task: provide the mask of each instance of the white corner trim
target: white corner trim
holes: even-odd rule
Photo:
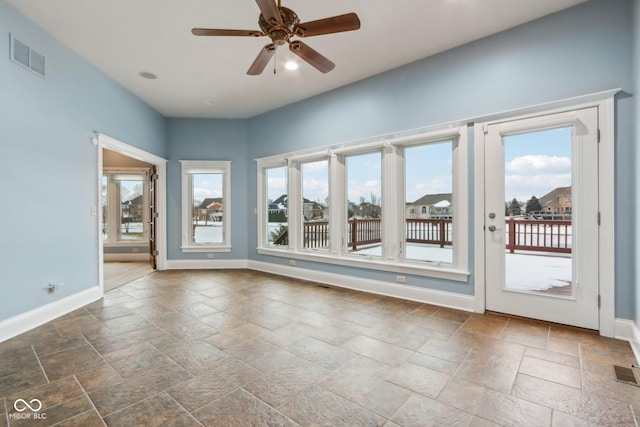
[[[467,311],[474,311],[476,306],[475,297],[467,295],[430,289],[392,283],[320,271],[256,261],[248,260],[248,268],[254,270],[281,275],[298,279],[311,281],[344,288],[425,303]]]
[[[615,321],[615,338],[618,339],[624,340],[629,342],[633,351],[636,361],[640,361],[640,330],[635,322],[631,320],[625,319],[618,319],[618,317]]]
[[[0,322],[0,342],[7,340],[27,331],[75,310],[95,301],[102,297],[102,293],[99,286],[95,286],[88,289],[66,297],[57,301],[44,305]]]
[[[166,260],[166,270],[187,270],[191,269],[195,270],[202,269],[248,269],[247,263],[247,259],[219,260],[215,260],[206,259],[202,260]]]

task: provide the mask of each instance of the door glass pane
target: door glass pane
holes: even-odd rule
[[[267,215],[266,240],[268,245],[281,246],[288,246],[288,215],[287,211],[288,207],[287,182],[287,167],[283,167],[269,168],[265,170],[267,190],[267,207],[266,205]]]
[[[433,144],[404,148],[405,164],[405,259],[410,260],[453,263],[453,217],[454,213],[452,204],[453,188],[453,145],[451,140]]]
[[[192,239],[194,244],[202,245],[213,244],[220,244],[224,242],[223,227],[224,222],[223,213],[224,200],[223,189],[223,174],[219,173],[215,173],[209,174],[205,173],[201,174],[192,174],[192,187],[191,192],[192,196],[193,216],[193,220]]]
[[[347,177],[347,205],[348,227],[347,251],[363,255],[382,256],[382,234],[381,230],[382,210],[382,203],[381,198],[382,188],[381,162],[382,158],[381,151],[367,154],[347,156],[345,160]]]
[[[505,266],[505,289],[554,296],[570,297],[574,295],[572,270],[572,128],[562,128],[504,137],[505,167]]]
[[[313,249],[328,249],[330,244],[329,239],[329,167],[328,160],[324,160],[315,162],[305,163],[301,164],[302,182],[303,232],[303,247]]]
[[[135,241],[140,240],[144,240],[144,228],[143,217],[145,209],[143,192],[144,182],[143,177],[139,180],[122,180],[118,181],[120,196],[120,240]]]

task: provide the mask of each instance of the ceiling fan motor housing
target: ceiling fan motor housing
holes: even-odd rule
[[[288,42],[291,36],[295,35],[294,29],[300,21],[296,13],[290,9],[283,7],[278,7],[282,20],[282,24],[275,22],[268,22],[261,13],[258,22],[262,31],[270,37],[275,45],[280,46]]]

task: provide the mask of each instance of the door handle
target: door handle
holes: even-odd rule
[[[497,229],[495,225],[490,225],[488,228],[489,231],[491,232],[495,232]]]

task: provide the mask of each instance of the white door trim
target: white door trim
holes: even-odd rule
[[[167,160],[163,158],[150,153],[103,134],[96,133],[98,153],[98,192],[97,196],[98,216],[97,226],[98,240],[98,269],[100,293],[104,295],[104,267],[103,269],[104,256],[102,230],[102,217],[101,200],[102,188],[101,188],[103,165],[103,149],[105,148],[144,162],[152,164],[157,168],[158,179],[157,184],[161,190],[157,193],[157,211],[160,215],[157,219],[157,249],[159,253],[156,260],[158,270],[165,270],[167,262],[166,193],[166,168]]]
[[[614,250],[615,246],[614,163],[614,144],[615,140],[614,117],[614,98],[616,91],[602,92],[602,98],[590,99],[582,103],[569,105],[564,101],[542,107],[536,111],[528,111],[526,115],[512,116],[505,115],[494,120],[475,124],[474,129],[474,291],[476,298],[476,312],[485,312],[486,302],[486,280],[484,243],[485,209],[485,162],[483,145],[484,131],[488,125],[504,122],[530,118],[542,115],[560,113],[590,107],[598,107],[600,139],[599,148],[599,176],[598,180],[600,199],[600,214],[601,220],[599,242],[600,271],[599,276],[600,298],[601,302],[599,314],[599,331],[602,336],[615,337],[615,261]]]

